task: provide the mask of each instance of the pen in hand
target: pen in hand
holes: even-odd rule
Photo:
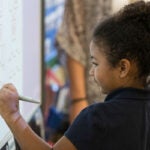
[[[32,103],[40,104],[40,102],[29,97],[24,97],[26,96],[19,95],[19,100]]]
[[[22,101],[33,103],[40,104],[41,102],[37,100],[34,100],[33,98],[20,95],[19,94],[19,98],[18,99]],[[0,85],[4,85],[5,84],[1,81],[0,80]],[[7,86],[7,88],[8,88],[8,87]]]

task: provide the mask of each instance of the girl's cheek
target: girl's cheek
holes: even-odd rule
[[[92,76],[94,75],[94,68],[92,66],[89,71],[89,75]]]
[[[99,75],[96,69],[94,75],[94,76],[97,81],[99,81]]]
[[[97,82],[101,85],[103,83],[103,79],[100,71],[98,70],[96,70],[95,73],[95,78]]]

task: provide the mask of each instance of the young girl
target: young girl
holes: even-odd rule
[[[104,103],[98,103],[90,106],[82,111],[61,139],[53,147],[54,150],[118,150],[146,150],[150,149],[150,92],[145,88],[147,79],[150,72],[150,60],[149,62],[150,54],[150,2],[140,1],[127,6],[116,14],[105,20],[97,26],[93,34],[93,38],[90,46],[90,50],[92,66],[90,74],[94,81],[100,86],[103,93],[108,94]],[[35,135],[23,119],[18,110],[18,95],[14,86],[10,84],[6,84],[0,91],[0,113],[9,126],[21,147],[22,150],[46,150],[51,149],[47,144]]]

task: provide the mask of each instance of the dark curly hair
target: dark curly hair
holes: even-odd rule
[[[133,61],[137,64],[138,70],[138,76],[143,78],[144,77],[146,78],[150,73],[150,2],[139,1],[134,3],[127,5],[117,13],[104,20],[104,21],[98,24],[94,31],[93,36],[93,42],[97,45],[101,45],[103,41],[103,43],[109,47],[105,49],[105,53],[108,59],[108,60],[113,67],[115,67],[119,61],[123,58]]]

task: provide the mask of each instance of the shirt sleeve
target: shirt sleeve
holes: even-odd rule
[[[89,107],[85,109],[84,109],[75,120],[73,123],[65,133],[65,136],[74,144],[76,148],[80,150],[85,149],[94,150],[92,149],[97,149],[97,145],[98,147],[102,144],[99,142],[101,142],[106,132],[106,130],[104,126],[103,122],[99,114],[101,114],[94,111],[93,107]]]

